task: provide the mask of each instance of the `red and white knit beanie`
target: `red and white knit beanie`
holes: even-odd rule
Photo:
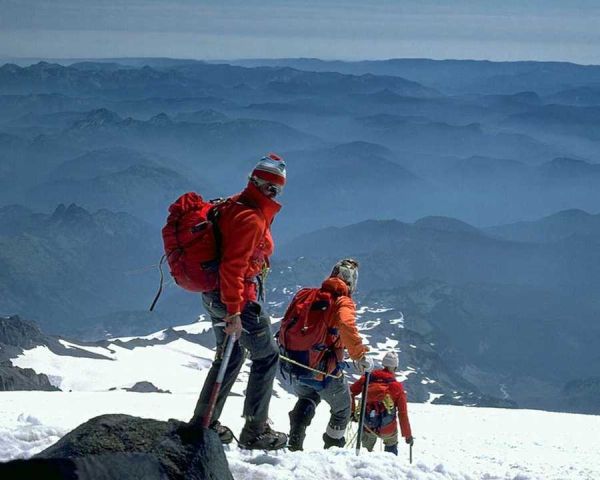
[[[266,182],[281,186],[285,185],[286,179],[286,165],[284,159],[273,153],[269,153],[260,160],[254,168],[250,176]]]

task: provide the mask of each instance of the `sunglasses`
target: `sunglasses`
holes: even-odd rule
[[[265,194],[272,198],[280,195],[283,191],[283,187],[284,186],[275,184],[269,183],[265,183],[259,187],[263,192]]]

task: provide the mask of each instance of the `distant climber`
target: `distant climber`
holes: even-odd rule
[[[398,355],[394,352],[387,352],[382,361],[383,368],[375,370],[371,373],[368,387],[363,431],[362,436],[362,444],[368,451],[372,451],[378,438],[383,440],[385,451],[398,455],[398,437],[397,418],[400,424],[401,433],[406,443],[412,446],[414,442],[408,416],[406,395],[402,383],[396,380],[395,372],[398,366]],[[353,410],[357,412],[354,406],[356,396],[360,395],[365,381],[365,376],[363,376],[350,387],[352,395]]]
[[[290,430],[288,448],[292,451],[302,450],[307,428],[310,424],[320,401],[325,400],[330,406],[331,416],[323,437],[325,448],[345,446],[344,434],[351,415],[351,402],[349,388],[342,368],[345,348],[361,372],[372,370],[373,362],[366,354],[368,347],[363,344],[356,325],[355,304],[351,297],[356,288],[358,276],[358,263],[352,259],[343,259],[336,263],[330,275],[319,288],[304,288],[295,295],[282,321],[278,336],[282,357],[281,365],[282,371],[290,376],[298,401],[290,413]]]

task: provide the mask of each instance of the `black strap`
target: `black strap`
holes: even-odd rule
[[[164,278],[163,270],[162,269],[162,265],[166,258],[166,255],[163,255],[158,265],[160,274],[160,281],[159,288],[151,305],[149,309],[150,312],[152,312],[163,290]]]

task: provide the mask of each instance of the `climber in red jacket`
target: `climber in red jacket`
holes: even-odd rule
[[[362,440],[362,444],[368,451],[372,451],[378,438],[383,440],[385,447],[385,451],[398,455],[398,432],[396,416],[400,424],[401,433],[406,443],[412,446],[414,442],[408,416],[406,395],[402,383],[397,381],[394,373],[398,366],[398,355],[394,352],[387,352],[382,361],[383,369],[374,370],[371,374],[367,394],[366,407]],[[353,403],[356,396],[360,395],[365,381],[364,375],[350,387]]]
[[[220,235],[219,287],[214,291],[202,294],[204,307],[213,322],[218,354],[211,367],[187,429],[193,433],[195,429],[199,429],[209,408],[211,394],[221,364],[226,335],[233,335],[236,340],[210,422],[210,427],[218,433],[222,443],[230,443],[234,437],[233,432],[219,421],[226,400],[242,367],[246,350],[252,361],[245,398],[243,415],[246,420],[239,439],[240,446],[249,449],[273,450],[284,447],[287,442],[287,436],[270,428],[268,421],[269,406],[278,363],[279,352],[272,335],[270,319],[260,302],[262,296],[264,275],[269,268],[269,257],[273,253],[274,243],[271,234],[271,223],[282,206],[275,199],[282,192],[286,179],[286,165],[282,158],[274,154],[269,154],[261,159],[250,174],[248,184],[242,192],[232,197],[229,206],[220,213],[217,224]],[[218,328],[224,322],[225,328]]]

